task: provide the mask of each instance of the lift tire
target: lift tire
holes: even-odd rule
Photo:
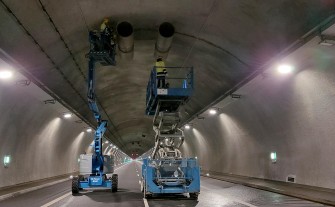
[[[189,193],[191,199],[197,200],[198,198],[198,193]]]
[[[118,186],[118,175],[117,174],[113,174],[112,177],[112,192],[117,192]]]
[[[148,199],[152,198],[152,194],[151,193],[147,193],[146,185],[144,179],[143,181],[143,192],[144,198]]]
[[[144,192],[144,180],[142,176],[141,183],[140,187],[141,185],[141,192]]]
[[[84,181],[85,179],[83,175],[79,175],[78,178],[79,181]],[[79,190],[83,190],[83,188],[79,188]]]
[[[79,181],[78,177],[73,177],[72,180],[72,194],[75,195],[73,194],[78,194],[80,189],[79,188]]]

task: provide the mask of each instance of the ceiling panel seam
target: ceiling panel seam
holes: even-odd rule
[[[257,76],[263,73],[267,69],[271,67],[275,62],[293,52],[302,46],[313,38],[321,34],[325,30],[335,23],[335,16],[334,14],[325,19],[312,29],[308,32],[299,38],[283,50],[277,55],[255,70],[249,75],[245,78],[236,84],[227,91],[212,102],[197,112],[190,115],[188,119],[182,121],[179,125],[182,126],[185,124],[190,122],[198,116],[203,113],[211,107],[218,103],[248,83]]]
[[[205,20],[201,26],[199,30],[198,35],[196,36],[196,40],[193,43],[188,53],[188,54],[184,60],[183,65],[182,63],[182,67],[184,67],[186,62],[189,58],[192,52],[194,47],[198,40],[198,37],[197,36],[199,36],[201,33],[203,29],[207,22],[208,18],[212,12],[216,4],[217,0],[214,0],[212,3],[212,5]]]
[[[86,106],[87,104],[86,100],[79,92],[69,80],[61,70],[52,59],[46,52],[38,42],[32,35],[24,26],[22,23],[10,8],[5,4],[3,0],[1,0],[1,2],[6,9],[8,13],[10,13],[21,27],[25,32],[33,41],[38,47],[45,55],[49,60],[55,68],[62,76],[66,82],[67,82],[74,91],[81,99],[85,104]],[[108,129],[112,136],[116,138],[110,129]],[[117,139],[121,146],[123,146],[122,141],[121,143],[118,137]],[[67,106],[70,106],[68,105],[70,104],[66,103]],[[106,115],[106,111],[103,109],[105,113]],[[65,103],[65,101],[63,101],[61,102]]]
[[[87,79],[78,63],[75,58],[75,56],[74,56],[62,35],[58,29],[58,28],[50,15],[41,1],[42,0],[39,0],[39,2],[43,11],[47,17],[48,17],[49,21],[58,35],[59,35],[60,39],[63,43],[65,47],[69,53],[77,68],[80,72],[86,83],[87,81]],[[118,132],[117,129],[105,109],[102,105],[96,94],[96,97],[97,101],[107,117],[110,123],[113,128],[113,130],[108,129],[112,136],[118,139],[118,140],[122,147],[123,146],[122,141],[121,143],[122,138]],[[117,136],[117,137],[114,135],[115,133]],[[86,104],[86,101],[85,102]]]
[[[8,13],[10,13],[21,27],[25,32],[33,41],[38,47],[45,55],[49,60],[58,72],[62,75],[65,80],[78,95],[86,104],[86,99],[84,99],[77,89],[75,89],[74,85],[73,85],[61,70],[48,54],[46,52],[43,48],[38,42],[32,35],[25,27],[22,23],[9,7],[5,4],[3,0],[1,0],[1,2],[6,9]]]
[[[10,13],[21,27],[25,32],[33,41],[38,47],[45,55],[49,60],[58,72],[61,74],[64,79],[70,86],[74,91],[81,99],[87,106],[87,101],[74,86],[61,70],[48,54],[46,52],[43,48],[33,36],[25,27],[22,23],[14,13],[3,0],[1,0],[1,2],[6,9],[8,13]],[[108,130],[115,139],[114,133],[109,129]],[[122,142],[120,142],[119,138],[117,138],[118,142],[123,146]],[[106,114],[107,114],[104,108],[100,105],[101,107],[105,113]],[[83,76],[85,80],[86,80],[85,76]],[[68,105],[69,107],[69,104],[65,104]],[[64,44],[66,44],[65,41]],[[110,121],[112,124],[111,120]]]
[[[43,11],[48,18],[50,23],[51,23],[54,29],[57,33],[59,35],[60,39],[63,43],[65,47],[69,53],[77,68],[84,79],[86,82],[87,80],[87,79],[78,63],[68,45],[65,41],[63,37],[55,24],[53,20],[49,14],[41,1],[42,0],[39,0],[39,2]]]

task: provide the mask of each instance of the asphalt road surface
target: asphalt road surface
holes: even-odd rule
[[[149,200],[144,199],[140,187],[139,182],[141,175],[141,163],[135,161],[119,168],[115,171],[119,176],[119,187],[118,192],[113,193],[108,190],[89,191],[85,191],[76,196],[72,196],[71,191],[71,180],[14,197],[0,202],[0,207],[92,207],[104,207],[108,206],[123,207],[206,207],[298,207],[316,207],[324,205],[265,191],[204,177],[201,177],[201,192],[197,201],[190,199],[187,195],[169,196],[155,196]]]

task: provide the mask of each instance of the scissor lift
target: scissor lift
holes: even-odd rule
[[[155,194],[172,194],[189,193],[191,198],[197,199],[200,189],[200,169],[196,158],[183,158],[178,148],[183,144],[184,138],[184,134],[182,130],[177,127],[180,121],[179,111],[179,107],[189,99],[193,91],[193,67],[164,67],[167,71],[169,75],[166,79],[168,83],[169,87],[161,88],[157,88],[157,84],[156,67],[154,67],[151,72],[149,81],[147,86],[146,107],[146,115],[154,115],[153,122],[153,128],[156,133],[155,140],[155,146],[151,158],[147,158],[143,159],[141,189],[146,198],[150,197]]]

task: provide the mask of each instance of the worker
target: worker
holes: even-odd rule
[[[112,34],[113,30],[112,27],[110,27],[109,19],[105,17],[100,27],[101,39],[103,45],[103,49],[106,50],[110,50],[111,46],[114,45],[114,41],[112,39]]]
[[[155,64],[156,69],[157,83],[157,88],[161,88],[161,84],[163,89],[164,88],[166,87],[165,81],[165,78],[167,74],[166,68],[165,67],[165,63],[163,61],[162,57],[158,57]]]

